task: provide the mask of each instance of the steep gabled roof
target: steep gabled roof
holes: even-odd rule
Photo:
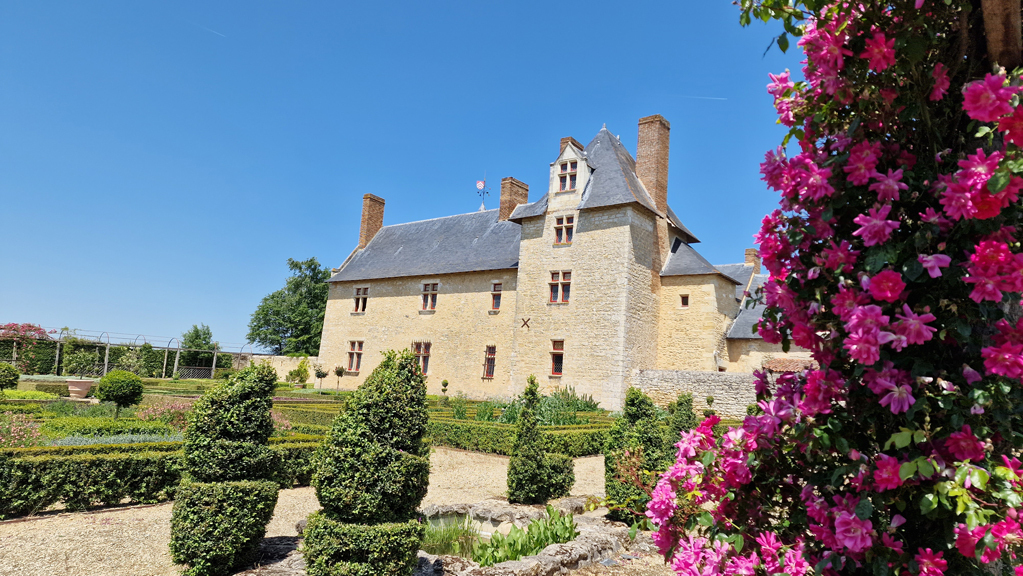
[[[667,207],[667,216],[670,223],[680,230],[684,241],[689,244],[697,243],[701,242],[681,223],[681,221],[670,206]]]
[[[452,273],[517,268],[521,230],[517,223],[498,220],[498,209],[490,210],[382,227],[365,248],[355,254],[328,282],[353,281],[386,278],[436,275]]]
[[[735,279],[723,273],[711,264],[693,248],[685,243],[679,243],[677,249],[670,254],[661,272],[661,276],[678,276],[712,274],[719,274],[733,282],[738,283]]]
[[[546,213],[548,204],[548,195],[546,192],[540,199],[528,204],[521,204],[517,206],[508,219],[515,222],[521,222],[522,219],[537,216],[541,216]]]
[[[664,216],[663,212],[657,209],[652,199],[636,174],[636,162],[617,137],[611,134],[606,128],[602,128],[585,149],[586,156],[593,170],[579,205],[579,210],[637,202],[656,214]]]
[[[727,339],[763,339],[758,333],[754,332],[754,328],[763,316],[763,312],[766,307],[762,304],[756,304],[749,308],[745,307],[747,301],[743,301],[738,315],[729,330],[726,336]],[[748,292],[752,294],[769,279],[769,274],[753,275]]]
[[[726,264],[724,265],[715,265],[715,268],[725,275],[735,280],[738,284],[736,287],[736,298],[741,300],[753,274],[754,268],[752,265],[740,264]]]

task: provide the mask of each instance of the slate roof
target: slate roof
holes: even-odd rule
[[[736,287],[736,298],[740,300],[744,297],[744,293],[755,268],[751,265],[739,264],[726,264],[724,265],[716,265],[715,268],[725,275],[735,280],[738,284]]]
[[[684,236],[683,240],[690,244],[701,242],[681,223],[681,221],[669,205],[667,211],[668,220],[681,231],[683,236]],[[684,237],[688,236],[688,238]]]
[[[636,164],[634,159],[617,137],[611,134],[605,127],[601,129],[586,147],[584,151],[589,164],[593,167],[593,171],[582,194],[579,209],[595,208],[637,202],[656,214],[664,216],[657,208],[636,174]]]
[[[762,339],[760,335],[754,332],[753,329],[762,317],[765,306],[760,304],[750,308],[745,308],[745,300],[740,307],[740,311],[729,330],[726,336],[727,339]],[[753,275],[749,290],[751,294],[753,293],[768,280],[769,276],[768,274]]]
[[[498,209],[490,210],[382,227],[364,249],[358,251],[340,271],[330,278],[327,282],[353,281],[386,278],[433,275],[463,272],[517,268],[521,230],[520,224],[498,220]]]
[[[693,248],[685,243],[680,243],[678,249],[670,254],[661,272],[661,276],[678,276],[708,274],[721,274],[734,282],[738,282],[731,277],[724,274],[709,262]]]

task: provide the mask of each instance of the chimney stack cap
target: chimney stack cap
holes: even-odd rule
[[[569,142],[579,150],[584,150],[584,146],[577,140],[573,137],[562,137],[560,143],[560,147],[559,156],[563,153]]]

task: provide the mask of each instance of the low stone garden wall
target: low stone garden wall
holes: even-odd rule
[[[754,376],[750,373],[741,373],[698,371],[632,370],[631,385],[638,388],[651,397],[655,404],[662,407],[675,400],[683,392],[693,393],[694,409],[699,417],[707,407],[706,398],[712,395],[714,399],[712,407],[721,418],[741,420],[745,418],[748,405],[756,403]]]

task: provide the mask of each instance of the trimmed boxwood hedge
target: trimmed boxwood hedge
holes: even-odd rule
[[[370,576],[408,574],[416,568],[417,554],[427,527],[416,519],[407,522],[370,525],[344,523],[331,518],[321,511],[310,515],[304,534],[304,552],[307,558],[313,559],[307,570],[310,575]]]
[[[459,420],[445,420],[431,419],[428,424],[427,431],[433,445],[442,445],[466,450],[507,455],[511,455],[514,446],[515,434],[515,425]],[[565,454],[572,457],[588,456],[602,453],[609,427],[605,426],[582,425],[580,426],[544,427],[540,429],[544,450],[550,452]]]
[[[123,498],[129,498],[133,504],[157,502],[172,498],[181,480],[183,454],[180,442],[145,444],[23,448],[0,451],[0,520],[37,512],[62,500],[70,509],[82,509],[92,506],[119,504]],[[278,487],[308,486],[315,467],[314,458],[319,441],[272,442],[271,450],[278,454],[283,463],[278,469],[274,482]]]
[[[69,397],[70,395],[68,385],[65,383],[35,383],[34,388],[36,391],[49,393],[64,397]]]
[[[60,417],[44,421],[40,429],[43,435],[52,438],[58,438],[68,436],[107,436],[121,434],[171,434],[175,432],[171,427],[161,421],[146,421],[128,418],[122,419],[86,417]]]
[[[275,409],[285,416],[293,425],[298,424],[315,425],[329,427],[337,416],[339,412],[336,408],[332,411],[307,409],[303,408],[279,407],[275,404]]]

